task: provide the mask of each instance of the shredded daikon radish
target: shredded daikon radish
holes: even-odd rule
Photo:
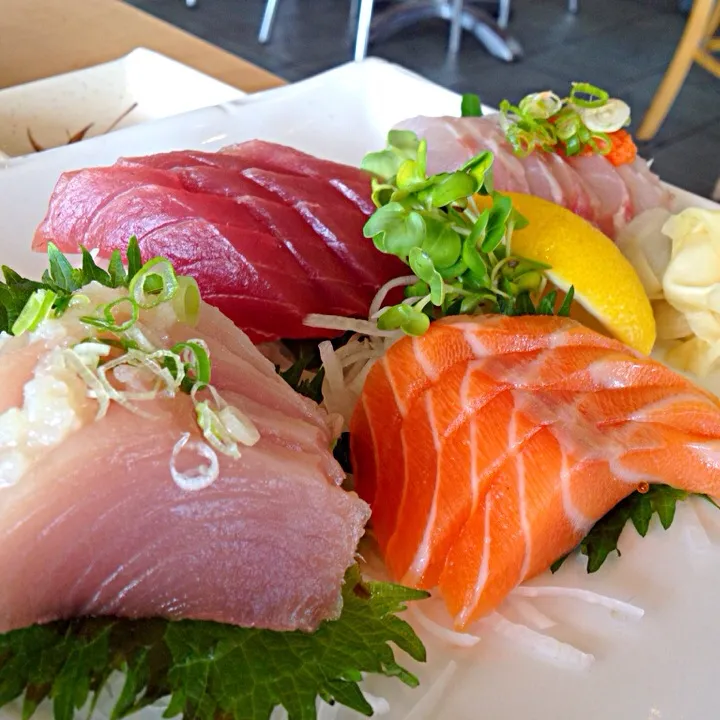
[[[378,329],[375,323],[365,320],[349,318],[342,316],[315,314],[309,314],[303,319],[303,324],[309,327],[342,331],[352,331],[360,334],[378,337],[399,337],[403,331],[391,330],[386,331]]]
[[[348,378],[348,385],[351,392],[358,396],[359,396],[361,392],[368,374],[372,367],[374,361],[368,361],[365,365],[353,379]]]
[[[371,303],[369,311],[369,317],[371,318],[379,312],[385,299],[389,292],[396,288],[411,285],[418,282],[419,278],[414,275],[409,275],[396,278],[387,282],[379,289]]]
[[[711,541],[699,515],[696,503],[690,502],[686,502],[683,512],[682,534],[690,550],[696,553],[703,553],[713,546]]]
[[[325,373],[323,384],[323,407],[328,413],[342,416],[344,423],[343,427],[347,427],[364,385],[366,377],[375,361],[383,356],[398,334],[394,332],[392,337],[366,337],[359,335],[353,335],[344,346],[335,349],[330,341],[324,341],[318,346]]]
[[[444,697],[448,686],[457,669],[457,662],[451,661],[434,681],[429,685],[427,690],[420,700],[416,703],[409,713],[405,716],[404,720],[432,720],[444,716],[436,711],[437,705]]]
[[[481,640],[480,636],[469,633],[455,631],[433,620],[424,613],[420,606],[416,605],[410,605],[410,611],[413,616],[423,628],[440,639],[450,644],[462,647],[471,647],[477,644]]]
[[[545,597],[563,597],[580,600],[592,604],[596,604],[606,608],[619,615],[634,619],[641,619],[645,613],[643,609],[632,604],[585,589],[553,586],[519,586],[513,591],[513,595],[532,598]]]
[[[585,653],[573,646],[537,632],[526,626],[512,622],[500,614],[496,612],[481,621],[501,635],[511,640],[534,655],[562,667],[585,670],[590,667],[595,659],[593,655]]]
[[[341,394],[345,388],[344,384],[343,369],[339,359],[333,349],[331,342],[324,341],[319,344],[319,351],[322,363],[325,370],[325,377],[328,383],[330,391],[334,394]]]
[[[541,612],[531,603],[521,598],[512,596],[508,598],[508,604],[514,609],[524,622],[538,630],[546,630],[556,625],[556,622]]]

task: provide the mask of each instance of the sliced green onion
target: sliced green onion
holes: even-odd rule
[[[77,307],[83,305],[90,304],[91,302],[90,298],[84,294],[76,293],[71,296],[68,304],[68,308],[72,308]]]
[[[575,105],[579,107],[588,108],[600,107],[606,103],[609,97],[608,92],[596,86],[589,83],[584,83],[572,82],[569,100]],[[582,95],[587,97],[580,97]]]
[[[145,400],[154,399],[161,391],[173,398],[184,380],[184,367],[179,356],[167,350],[161,349],[149,354],[138,350],[129,350],[126,354],[109,361],[98,368],[98,373],[109,384],[107,373],[122,366],[127,366],[131,368],[143,368],[152,374],[155,379],[155,387],[149,390],[141,392],[117,391],[116,401]],[[174,372],[168,368],[168,363],[174,367]],[[122,382],[124,382],[121,378],[117,378]]]
[[[236,459],[240,457],[240,453],[236,443],[228,432],[224,424],[216,412],[211,409],[207,401],[196,402],[195,408],[198,425],[202,431],[205,438],[212,447],[222,453]]]
[[[185,366],[185,372],[187,377],[199,390],[210,384],[211,376],[211,366],[209,350],[207,345],[204,341],[197,339],[193,339],[186,342],[182,342],[177,344],[171,348],[171,352],[177,355]]]
[[[554,124],[556,134],[559,139],[565,141],[577,134],[582,122],[580,117],[576,111],[570,108],[565,108],[557,117]]]
[[[124,332],[125,340],[132,344],[135,348],[149,353],[155,351],[155,346],[150,341],[144,333],[141,327],[141,323],[138,322],[127,330]]]
[[[615,132],[625,126],[630,121],[631,111],[629,105],[621,100],[613,98],[609,100],[601,106],[586,108],[582,107],[578,109],[578,113],[582,119],[586,127],[592,132]]]
[[[219,475],[219,465],[217,456],[213,450],[204,443],[197,441],[188,442],[190,438],[190,433],[184,433],[176,443],[171,454],[170,467],[171,477],[178,487],[186,491],[196,491],[204,489],[212,485]],[[177,460],[180,454],[186,446],[208,461],[209,465],[199,465],[193,470],[181,472],[177,469]]]
[[[127,332],[137,322],[139,315],[139,307],[136,301],[129,297],[121,297],[109,303],[102,305],[97,308],[97,313],[102,313],[103,317],[83,316],[80,319],[81,322],[103,330],[115,333]],[[122,305],[129,305],[130,311],[130,317],[122,323],[118,323],[114,311]]]
[[[559,96],[550,91],[544,91],[525,96],[519,103],[519,110],[523,115],[527,115],[533,118],[543,119],[547,119],[559,112],[563,104]]]
[[[480,99],[477,94],[467,93],[462,95],[461,106],[461,117],[477,117],[483,115]]]
[[[37,329],[40,323],[48,317],[52,311],[53,305],[58,296],[55,292],[47,289],[37,289],[30,297],[12,326],[11,331],[13,335],[20,335],[27,331],[32,332]]]
[[[612,150],[612,143],[608,135],[605,133],[596,132],[591,137],[588,142],[595,152],[602,155],[606,155]]]
[[[174,297],[178,289],[178,281],[172,264],[164,258],[156,257],[144,264],[140,270],[131,280],[128,289],[129,297],[133,299],[141,309],[150,309],[170,300]]]
[[[106,379],[90,369],[86,363],[84,358],[73,348],[66,348],[63,352],[63,359],[66,365],[70,370],[74,371],[87,387],[88,396],[97,400],[98,404],[98,411],[96,415],[96,419],[100,419],[105,416],[109,407],[110,399],[116,399],[116,390],[110,386]]]
[[[172,301],[174,310],[179,321],[189,325],[195,325],[198,319],[201,302],[201,296],[197,283],[194,278],[187,276],[177,276],[178,287],[177,291]]]
[[[566,140],[566,148],[565,153],[569,156],[577,155],[580,151],[582,146],[580,140],[576,134],[575,136],[571,137]]]
[[[234,406],[227,406],[221,410],[218,414],[219,419],[224,425],[228,433],[233,440],[247,446],[251,446],[257,443],[260,438],[260,434],[251,419]]]

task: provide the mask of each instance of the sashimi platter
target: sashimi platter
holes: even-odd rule
[[[718,717],[716,693],[720,651],[720,382],[720,207],[665,184],[638,153],[630,130],[632,107],[588,81],[513,95],[491,111],[474,95],[455,95],[387,63],[367,61],[279,90],[7,163],[0,175],[0,718],[44,719],[333,720],[375,716],[395,720],[710,720]]]

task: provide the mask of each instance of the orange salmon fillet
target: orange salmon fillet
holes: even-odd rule
[[[567,318],[540,316],[458,316],[436,321],[422,337],[402,337],[371,370],[350,424],[351,454],[357,493],[372,505],[372,525],[389,570],[396,580],[427,589],[439,588],[459,630],[496,608],[519,583],[548,569],[553,562],[576,546],[593,524],[642,483],[665,483],[688,491],[720,495],[720,404],[716,398],[665,366]]]

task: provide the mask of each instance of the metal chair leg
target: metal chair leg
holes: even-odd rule
[[[461,42],[462,28],[463,0],[453,0],[452,5],[452,12],[450,22],[450,30],[448,51],[451,56],[457,55],[459,51]]]
[[[501,29],[505,29],[508,27],[510,14],[510,4],[511,0],[499,0],[498,19],[497,24]]]
[[[367,55],[374,0],[360,0],[356,41],[354,56],[354,60],[358,62],[364,59]]]
[[[278,0],[267,0],[258,37],[258,41],[263,44],[269,40],[276,11],[278,2]]]

